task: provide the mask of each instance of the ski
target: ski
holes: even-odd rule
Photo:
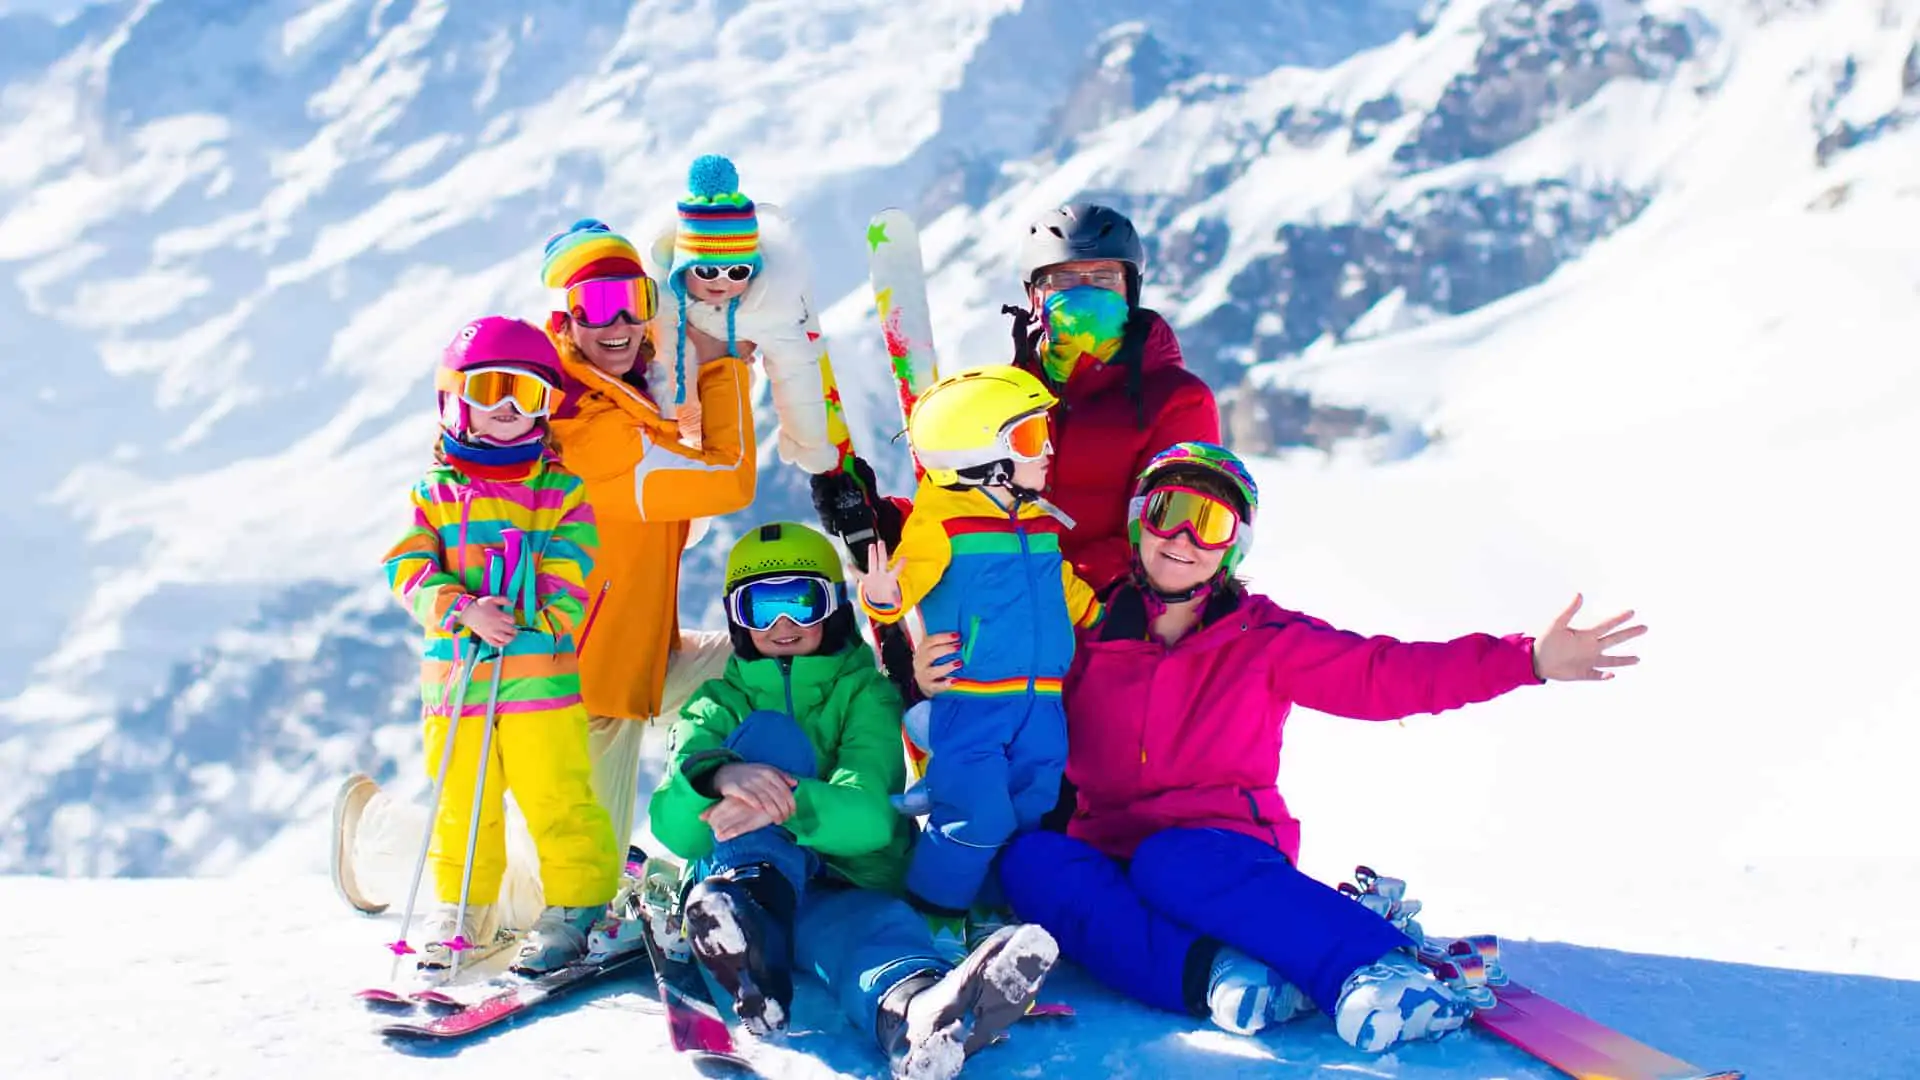
[[[1405,883],[1357,866],[1354,881],[1340,884],[1340,891],[1392,922],[1417,945],[1419,960],[1441,980],[1476,1004],[1472,1024],[1577,1080],[1744,1080],[1742,1071],[1704,1069],[1652,1047],[1510,980],[1500,959],[1498,938],[1490,934],[1444,940],[1426,936],[1412,916],[1421,910],[1418,902],[1404,900]]]
[[[917,225],[905,211],[890,207],[875,215],[868,224],[869,271],[880,327],[894,377],[903,429],[919,396],[938,378],[938,364],[933,340],[929,302]],[[916,458],[916,478],[923,472]]]
[[[413,1040],[449,1040],[463,1038],[521,1015],[543,1003],[571,993],[608,977],[637,972],[647,966],[646,950],[635,950],[596,960],[584,960],[535,978],[520,978],[471,1003],[452,1002],[455,1008],[426,1020],[405,1020],[379,1025],[377,1033],[390,1038]]]
[[[886,208],[870,219],[865,236],[869,250],[869,275],[881,332],[894,380],[903,432],[918,397],[938,378],[938,363],[932,332],[930,306],[918,229],[910,214],[898,208]],[[911,779],[923,779],[929,753],[902,734]],[[892,633],[905,636],[908,649],[918,638],[902,621]],[[912,458],[916,480],[925,473],[916,456]],[[876,634],[876,649],[882,645]]]
[[[665,858],[648,858],[642,867],[639,906],[648,931],[643,935],[662,1004],[667,1014],[673,1048],[690,1059],[706,1075],[758,1076],[752,1064],[737,1054],[731,1033],[709,991],[704,974],[684,934],[679,911],[681,871],[677,864]]]

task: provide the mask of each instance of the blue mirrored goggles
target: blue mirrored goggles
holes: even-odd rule
[[[817,575],[791,575],[757,579],[736,587],[727,596],[728,613],[732,621],[751,630],[762,631],[770,629],[782,616],[803,629],[826,620],[844,601],[844,586]]]

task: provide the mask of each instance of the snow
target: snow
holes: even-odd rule
[[[1651,626],[1639,665],[1608,684],[1535,688],[1459,713],[1374,726],[1301,712],[1290,725],[1281,787],[1305,825],[1304,869],[1334,881],[1362,862],[1410,880],[1434,932],[1502,934],[1516,977],[1699,1065],[1743,1067],[1754,1077],[1920,1077],[1920,950],[1907,900],[1920,885],[1910,774],[1920,751],[1920,651],[1910,509],[1919,425],[1920,109],[1898,80],[1920,26],[1920,3],[1661,3],[1648,9],[1711,29],[1673,79],[1620,82],[1491,156],[1408,174],[1391,156],[1477,51],[1491,2],[1446,3],[1435,26],[1319,68],[1272,65],[1286,3],[1237,43],[1195,28],[1206,72],[1062,149],[1039,138],[1047,111],[1009,96],[1011,84],[1065,91],[1071,64],[1058,47],[1096,5],[959,0],[926,3],[578,4],[574,15],[304,0],[241,20],[272,75],[255,101],[216,64],[205,101],[156,113],[125,85],[155,61],[138,22],[80,11],[104,30],[43,69],[0,75],[0,320],[36,363],[8,479],[35,499],[4,511],[19,619],[0,644],[0,815],[115,734],[114,716],[211,643],[216,673],[178,686],[181,709],[226,693],[258,665],[301,661],[341,628],[323,619],[247,631],[263,597],[293,581],[366,582],[425,446],[424,377],[449,327],[481,310],[544,311],[528,260],[543,231],[590,212],[643,239],[666,220],[692,153],[733,152],[754,195],[818,231],[820,300],[857,437],[899,427],[876,353],[855,225],[888,202],[910,202],[951,154],[990,156],[993,196],[921,222],[938,340],[953,368],[1003,356],[1012,264],[1025,220],[1080,191],[1116,192],[1231,228],[1224,256],[1162,309],[1178,322],[1206,316],[1284,224],[1351,220],[1468,181],[1624,184],[1652,196],[1643,216],[1530,290],[1453,318],[1390,294],[1346,332],[1255,376],[1391,420],[1383,440],[1253,463],[1266,498],[1251,578],[1279,601],[1356,630],[1412,637],[1537,630],[1578,591],[1585,623],[1631,605]],[[208,844],[198,868],[235,876],[197,881],[0,880],[0,907],[25,934],[4,992],[0,1075],[414,1075],[448,1070],[435,1054],[383,1047],[347,991],[378,978],[394,921],[347,916],[324,883],[325,775],[371,756],[415,760],[417,733],[398,723],[241,770],[216,757],[151,810],[160,830]],[[1078,1021],[1023,1029],[967,1075],[1548,1077],[1530,1058],[1471,1036],[1371,1059],[1344,1049],[1323,1018],[1249,1041],[1119,1002],[1067,967],[1048,992],[1080,1007]],[[643,987],[618,986],[448,1056],[484,1070],[677,1073]],[[776,1076],[878,1075],[880,1065],[817,989],[805,991],[792,1046],[752,1052]],[[123,865],[88,853],[103,837],[147,827],[105,815],[80,790],[51,815],[55,873]],[[1355,151],[1343,127],[1296,146],[1272,128],[1282,110],[1339,114],[1392,93],[1406,110]],[[223,800],[289,826],[248,851]],[[261,716],[323,713],[329,688],[304,685]],[[1844,123],[1877,135],[1820,163],[1814,140]],[[1119,3],[1113,13],[1174,34],[1156,5]],[[605,39],[583,54],[568,19],[601,18]],[[72,18],[82,3],[0,4]],[[174,105],[186,99],[172,75],[151,87]],[[1232,173],[1219,191],[1194,188],[1214,168]]]
[[[347,912],[322,878],[130,882],[0,878],[0,910],[35,930],[12,945],[17,976],[0,989],[10,1035],[0,1043],[0,1073],[12,1077],[92,1076],[301,1077],[492,1075],[697,1075],[670,1050],[650,980],[614,981],[456,1049],[389,1044],[371,1031],[376,1019],[350,998],[352,991],[384,980],[398,914],[367,920]],[[1896,1079],[1920,1073],[1920,1048],[1902,1034],[1920,1003],[1920,984],[1618,952],[1547,942],[1508,942],[1502,956],[1534,988],[1703,1067],[1740,1067],[1754,1080],[1824,1076]],[[1470,1033],[1372,1058],[1344,1046],[1325,1017],[1310,1017],[1261,1038],[1239,1038],[1119,1000],[1065,965],[1050,980],[1042,996],[1075,1004],[1077,1019],[1026,1022],[1008,1043],[973,1058],[967,1077],[1359,1076],[1419,1080],[1446,1077],[1546,1080],[1559,1074],[1494,1040]],[[782,1047],[739,1041],[765,1075],[778,1078],[883,1077],[886,1069],[868,1039],[845,1022],[817,982],[803,978],[790,1041]]]

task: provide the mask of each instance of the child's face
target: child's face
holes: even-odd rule
[[[783,615],[767,630],[747,630],[756,649],[765,657],[788,657],[810,655],[818,650],[824,638],[825,621],[806,627],[801,627]]]
[[[1050,466],[1051,454],[1034,460],[1024,460],[1016,459],[1012,473],[1012,479],[1015,486],[1031,491],[1042,491],[1046,487]]]
[[[610,327],[589,328],[569,319],[568,324],[570,338],[585,358],[597,368],[615,377],[622,377],[632,370],[639,358],[642,340],[646,331],[646,324],[636,324],[623,316]]]
[[[470,434],[487,441],[499,444],[512,443],[527,435],[538,421],[523,414],[509,402],[505,401],[492,410],[483,410],[468,404]]]
[[[745,293],[751,284],[751,278],[735,282],[724,273],[711,280],[696,275],[695,268],[689,268],[682,273],[689,298],[701,302],[716,304],[724,303]]]
[[[1206,550],[1193,544],[1187,532],[1181,531],[1171,538],[1163,538],[1144,528],[1140,530],[1139,553],[1149,584],[1162,593],[1181,593],[1205,583],[1215,575],[1226,554],[1226,549]]]

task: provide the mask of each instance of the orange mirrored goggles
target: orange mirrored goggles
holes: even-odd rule
[[[465,372],[461,395],[463,402],[476,409],[489,412],[509,403],[524,416],[541,417],[548,415],[553,388],[544,379],[525,371],[509,369],[489,368]]]
[[[1003,433],[1009,450],[1017,460],[1036,460],[1052,454],[1053,450],[1050,440],[1050,426],[1045,412],[1036,412],[1014,421]]]
[[[1229,547],[1233,544],[1239,529],[1239,516],[1231,505],[1212,495],[1190,488],[1169,486],[1153,489],[1146,497],[1140,520],[1141,527],[1159,537],[1170,539],[1185,530],[1198,547],[1211,550]]]

